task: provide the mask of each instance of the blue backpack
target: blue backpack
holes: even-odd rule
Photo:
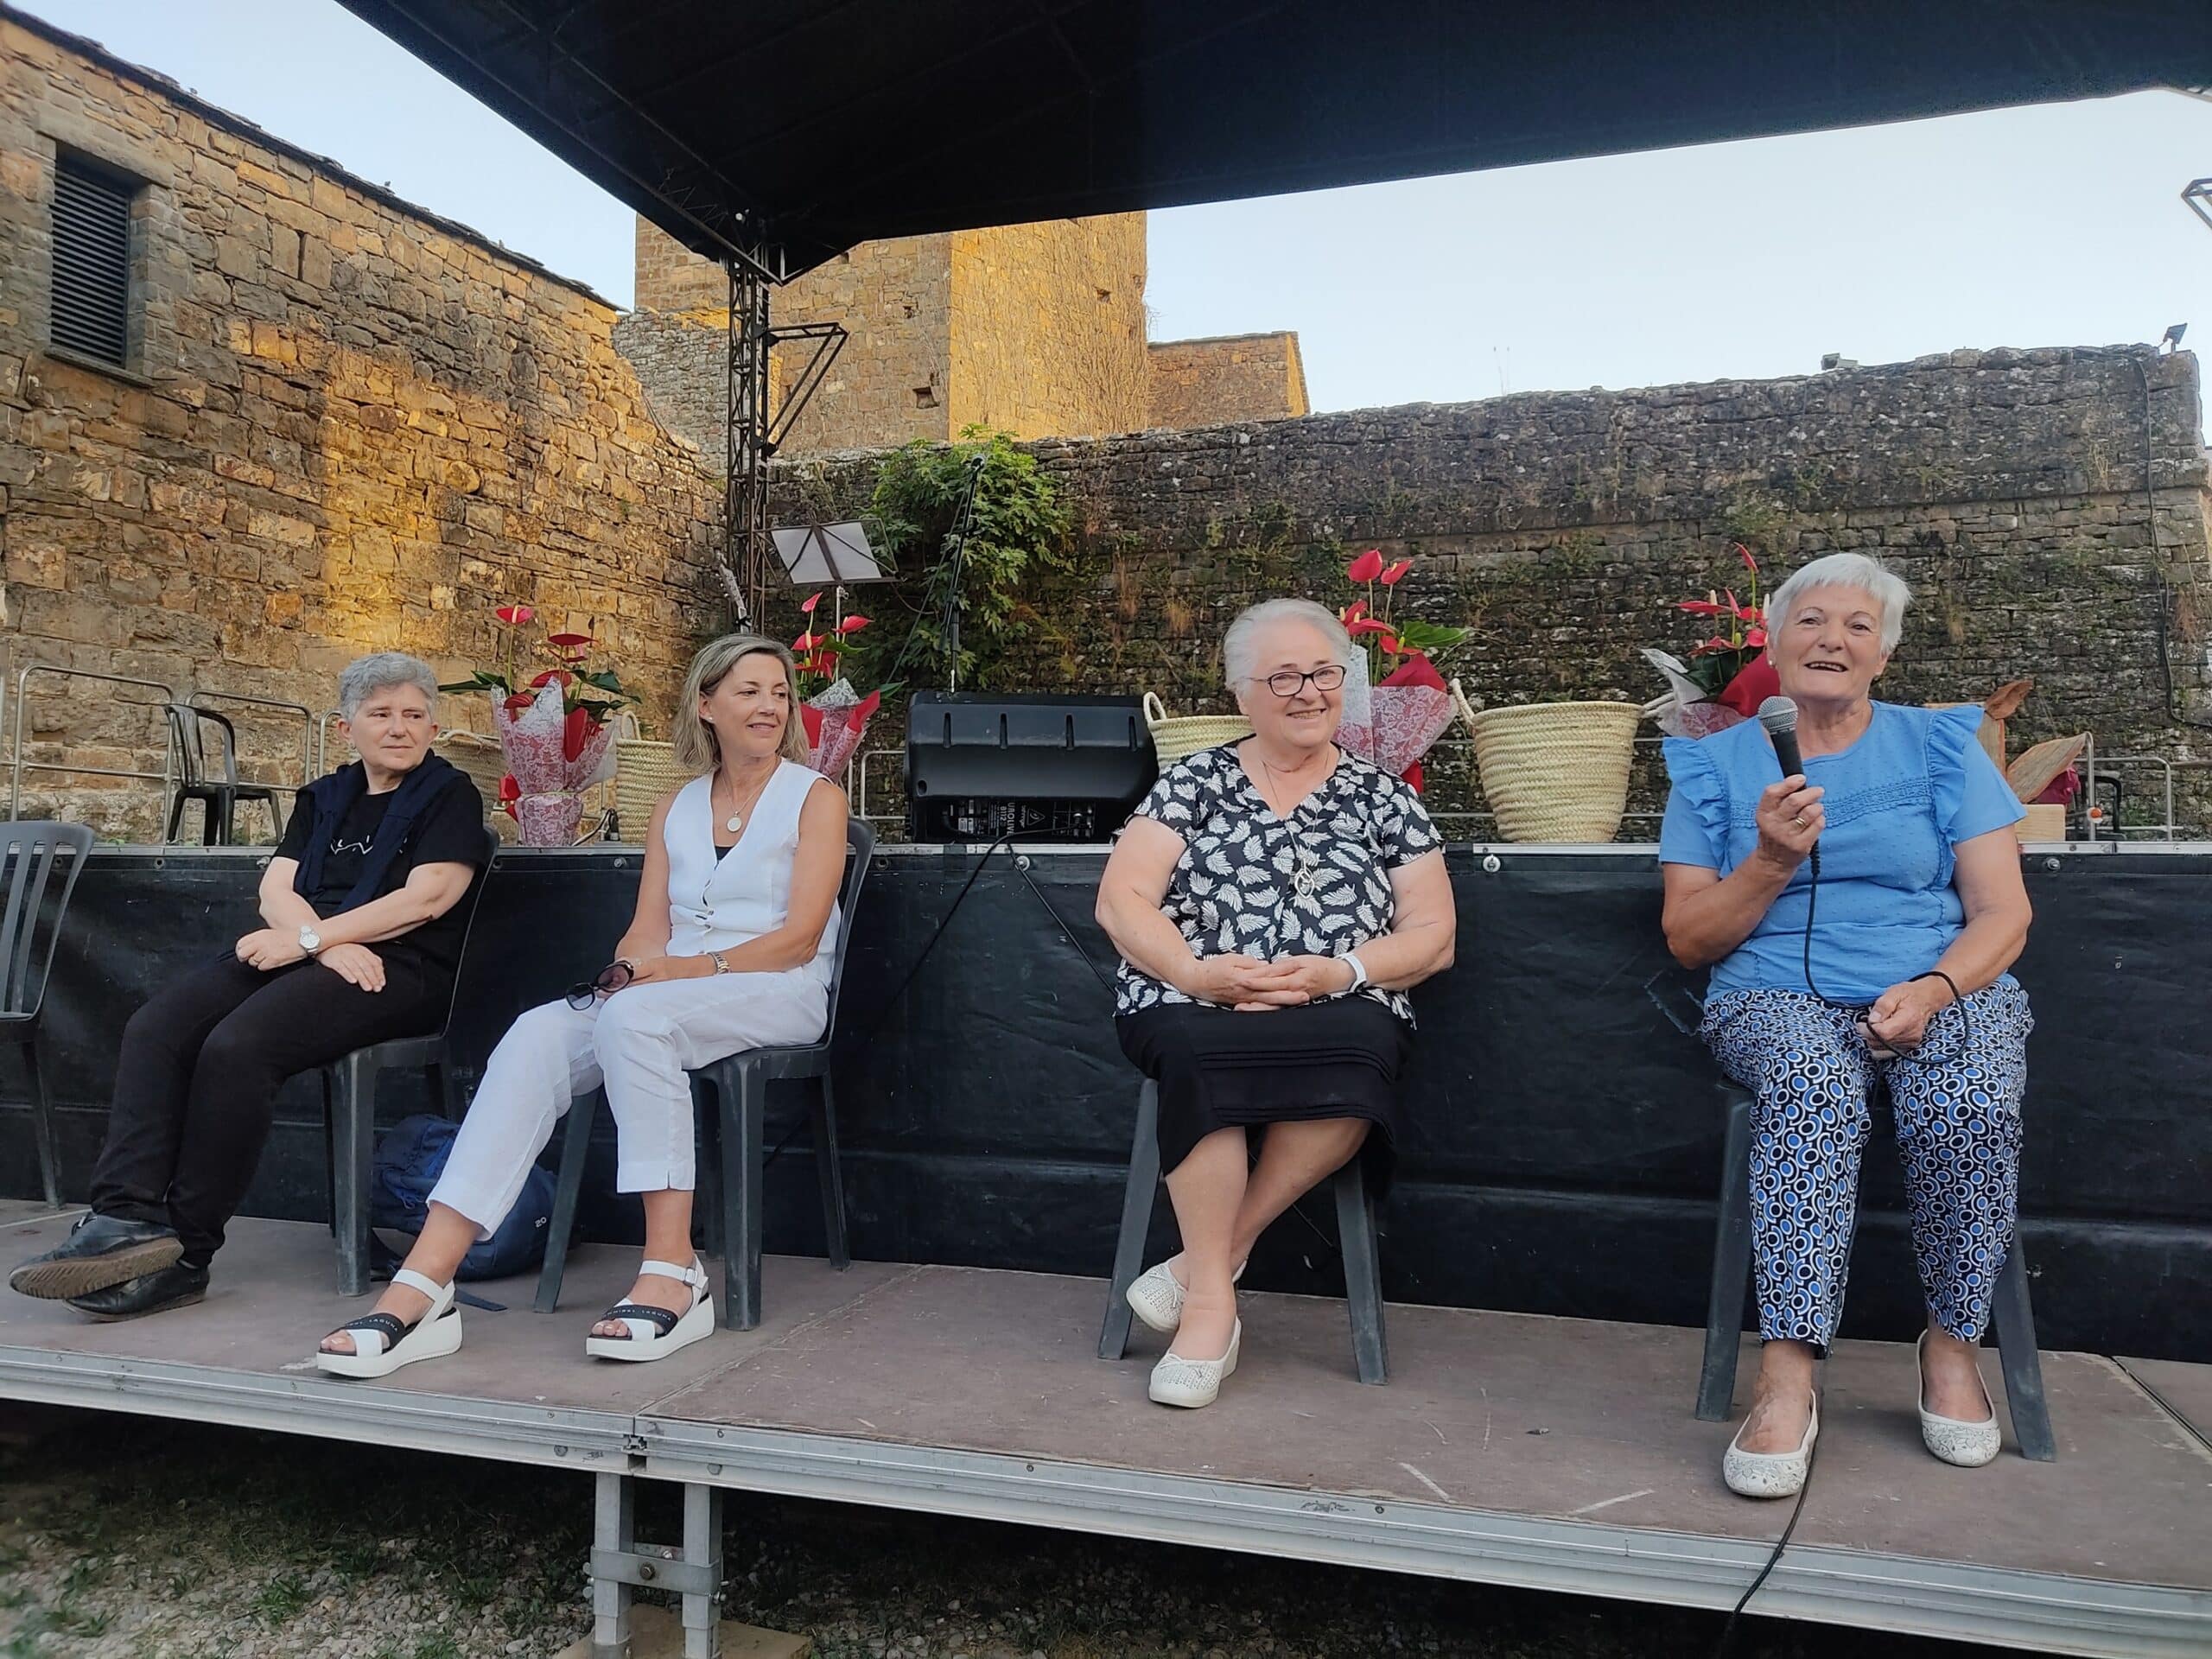
[[[442,1117],[418,1114],[388,1128],[376,1146],[371,1184],[370,1216],[371,1226],[415,1236],[427,1222],[429,1197],[443,1171],[460,1125]],[[556,1190],[552,1175],[540,1166],[531,1167],[515,1204],[492,1236],[472,1246],[455,1273],[460,1280],[478,1281],[517,1275],[536,1269],[543,1259]]]

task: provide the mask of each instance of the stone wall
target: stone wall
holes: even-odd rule
[[[839,321],[849,335],[830,374],[794,425],[784,449],[792,455],[950,438],[973,423],[1027,436],[1128,431],[1144,425],[1149,386],[1144,346],[1145,219],[1141,213],[993,228],[863,244],[772,292],[774,322]],[[721,270],[640,219],[637,232],[637,313],[617,326],[616,343],[634,364],[662,420],[713,458],[725,449],[727,280]],[[801,371],[810,346],[777,351],[772,363],[772,404]]]
[[[1576,698],[1648,699],[1661,689],[1637,652],[1651,643],[1685,651],[1699,635],[1671,601],[1742,582],[1731,543],[1747,543],[1777,571],[1834,549],[1859,549],[1890,560],[1917,593],[1883,692],[1899,702],[1964,701],[2021,675],[2038,684],[2011,731],[2012,747],[2087,729],[2107,753],[2208,756],[2212,670],[2200,621],[2212,597],[2202,413],[2196,359],[2123,349],[1970,352],[1791,379],[1502,397],[1029,447],[1074,504],[1081,529],[1070,569],[1030,594],[1040,619],[1000,675],[1003,685],[1161,692],[1173,706],[1223,708],[1215,657],[1221,630],[1237,608],[1262,596],[1295,592],[1343,604],[1342,562],[1370,544],[1421,560],[1398,601],[1428,619],[1475,631],[1443,664],[1480,702]],[[869,457],[787,467],[789,499],[858,505],[872,485]],[[1446,755],[1434,792],[1446,810],[1478,808],[1462,756]],[[2208,804],[2202,771],[2182,772],[2183,814],[2202,828]],[[1638,789],[1645,808],[1659,798],[1647,753]],[[2158,793],[2154,772],[2128,774],[2138,798]],[[878,618],[901,613],[888,595],[869,606]]]
[[[1154,343],[1149,346],[1149,427],[1173,429],[1301,416],[1311,410],[1295,332],[1281,332]]]
[[[1145,337],[1146,216],[1132,213],[960,232],[953,237],[950,434],[974,424],[1024,437],[1091,435],[1138,430],[1146,424],[1149,388]]]
[[[10,672],[31,662],[328,707],[336,668],[364,650],[404,647],[447,671],[493,657],[498,602],[530,602],[546,622],[594,632],[656,710],[667,705],[697,629],[719,620],[708,572],[720,490],[649,415],[634,373],[609,340],[615,309],[599,298],[70,37],[0,10],[0,524]],[[143,180],[135,212],[143,350],[124,372],[67,360],[47,348],[52,179],[57,145]],[[26,723],[29,758],[158,772],[159,720],[89,681],[34,686]],[[55,810],[116,833],[144,831],[151,819],[150,786],[26,774],[26,810]],[[297,779],[297,725],[248,721],[249,753],[287,782]],[[449,709],[448,721],[489,726],[480,697]]]

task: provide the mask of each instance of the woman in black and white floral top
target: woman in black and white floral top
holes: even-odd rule
[[[1166,1405],[1208,1405],[1236,1364],[1241,1339],[1233,1281],[1262,1230],[1295,1200],[1357,1154],[1387,1181],[1402,1069],[1414,1023],[1406,990],[1451,964],[1457,925],[1438,833],[1409,787],[1334,747],[1351,642],[1338,620],[1310,601],[1275,600],[1249,608],[1232,623],[1223,646],[1227,679],[1255,733],[1242,743],[1202,752],[1165,772],[1126,828],[1102,878],[1097,917],[1122,954],[1116,1025],[1125,1053],[1160,1086],[1160,1151],[1185,1249],[1139,1278],[1128,1295],[1137,1317],[1175,1339],[1151,1377],[1150,1397]],[[1268,1125],[1258,1163],[1249,1162],[1248,1131]]]

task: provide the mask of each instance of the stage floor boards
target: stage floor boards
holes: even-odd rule
[[[1326,1300],[1248,1294],[1242,1365],[1214,1408],[1173,1413],[1145,1400],[1145,1376],[1161,1344],[1139,1327],[1128,1360],[1096,1359],[1103,1281],[998,1271],[773,1258],[766,1265],[766,1322],[647,1366],[588,1361],[581,1344],[592,1315],[628,1287],[633,1250],[581,1248],[555,1316],[532,1313],[527,1281],[470,1287],[508,1311],[465,1310],[466,1346],[377,1385],[321,1378],[308,1360],[319,1338],[368,1304],[337,1297],[328,1234],[312,1224],[240,1220],[205,1304],[142,1321],[94,1325],[64,1306],[0,1294],[0,1395],[381,1442],[446,1446],[458,1452],[1143,1536],[1547,1588],[1726,1607],[1763,1565],[1790,1507],[1734,1498],[1717,1471],[1729,1428],[1693,1418],[1700,1332],[1416,1306],[1389,1308],[1390,1383],[1357,1382],[1343,1306]],[[2212,1652],[2212,1367],[2054,1353],[2043,1359],[2059,1461],[2032,1465],[2012,1452],[1975,1472],[1936,1464],[1918,1444],[1910,1346],[1845,1342],[1828,1364],[1819,1458],[1796,1535],[1754,1608],[1796,1616],[2087,1654]],[[0,1273],[58,1240],[70,1218],[0,1203]]]

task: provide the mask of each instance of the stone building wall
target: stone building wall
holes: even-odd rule
[[[1000,668],[1001,685],[1160,692],[1178,709],[1221,708],[1217,642],[1236,608],[1286,592],[1344,604],[1343,562],[1370,544],[1421,561],[1396,594],[1418,614],[1475,631],[1442,664],[1481,702],[1579,698],[1648,699],[1662,689],[1637,652],[1646,644],[1687,650],[1700,632],[1670,607],[1680,597],[1743,583],[1731,543],[1749,543],[1775,572],[1834,549],[1860,549],[1891,561],[1917,594],[1883,693],[1904,702],[1976,700],[2003,681],[2031,675],[2038,686],[2011,729],[2012,747],[2087,729],[2107,754],[2211,755],[2212,686],[2202,622],[2212,605],[2205,448],[2196,359],[2134,350],[1971,352],[1789,379],[1506,397],[1028,446],[1073,505],[1080,528],[1069,569],[1027,594],[1040,620]],[[838,457],[785,469],[789,499],[857,506],[873,486],[870,457]],[[1448,811],[1479,807],[1462,754],[1444,755],[1432,798]],[[2206,772],[2183,772],[2183,816],[2203,827]],[[1637,791],[1646,809],[1662,794],[1647,751]],[[2157,795],[2155,773],[2130,777],[2138,800]],[[878,618],[901,613],[887,594],[869,606]]]
[[[601,299],[67,35],[0,9],[0,523],[10,672],[34,662],[327,707],[337,667],[368,649],[406,648],[447,671],[493,658],[496,603],[527,601],[545,622],[594,632],[655,709],[667,706],[697,628],[718,616],[708,574],[720,490],[649,415],[634,372],[610,342],[615,309]],[[51,198],[57,145],[143,181],[134,212],[143,347],[124,372],[73,362],[48,348]],[[92,683],[34,685],[26,724],[29,758],[159,771],[159,721]],[[148,828],[152,789],[27,773],[26,810],[54,810],[118,834]],[[296,780],[296,726],[248,721],[248,754]],[[448,721],[489,727],[480,697],[448,709]]]
[[[1311,411],[1296,333],[1279,332],[1154,343],[1149,346],[1149,427],[1172,429],[1302,416]]]
[[[840,321],[849,335],[834,366],[795,424],[784,448],[790,454],[892,447],[918,438],[947,440],[972,423],[1027,436],[1131,430],[1144,425],[1149,386],[1144,346],[1145,219],[1141,213],[1009,226],[863,244],[773,291],[770,301],[775,322]],[[637,226],[637,312],[617,325],[615,340],[636,367],[660,418],[712,458],[725,450],[727,280],[719,268],[641,219]],[[772,403],[804,368],[804,346],[779,350],[772,363]]]
[[[1141,429],[1147,423],[1149,387],[1146,344],[1147,220],[1141,213],[958,232],[952,238],[953,324],[949,435],[974,423],[1022,437],[1096,435]]]

